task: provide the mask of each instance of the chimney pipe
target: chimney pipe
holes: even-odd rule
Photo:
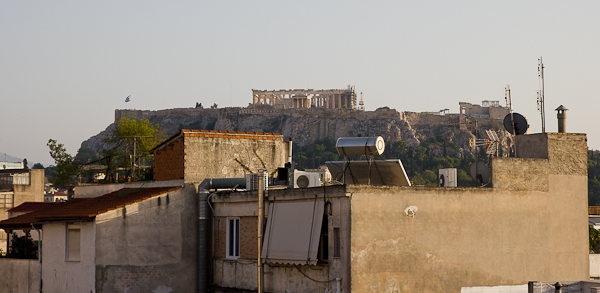
[[[557,111],[558,125],[558,133],[566,133],[566,112],[568,109],[562,105],[559,106],[559,107],[555,109]]]

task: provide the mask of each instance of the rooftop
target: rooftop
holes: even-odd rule
[[[29,213],[2,221],[0,221],[0,229],[29,227],[33,224],[52,221],[71,220],[90,220],[97,215],[103,213],[157,196],[181,188],[179,187],[159,187],[155,188],[125,188],[104,195],[99,197],[74,199],[64,202],[56,203]]]

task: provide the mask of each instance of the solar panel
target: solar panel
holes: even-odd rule
[[[352,161],[348,162],[342,161],[327,161],[326,164],[332,176],[332,179],[346,184],[350,184],[390,186],[411,186],[410,182],[402,164],[399,159],[390,159],[386,160],[375,160],[370,162],[366,160]]]

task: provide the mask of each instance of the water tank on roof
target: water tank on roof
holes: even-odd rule
[[[385,144],[384,139],[380,136],[375,137],[342,137],[338,138],[336,145],[337,150],[339,155],[345,156],[358,155],[364,155],[368,156],[375,155],[380,155],[384,152],[385,148]]]

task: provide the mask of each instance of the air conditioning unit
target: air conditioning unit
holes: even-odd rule
[[[445,169],[439,169],[438,182],[440,187],[457,187],[457,169],[455,168],[447,168]]]
[[[258,190],[259,184],[259,174],[256,173],[246,174],[246,190]],[[264,178],[263,180],[264,184],[264,190],[267,190],[268,186],[268,176],[267,172],[263,172]]]
[[[312,172],[294,171],[293,176],[293,188],[297,188],[318,187],[321,186],[320,174],[316,172]]]

